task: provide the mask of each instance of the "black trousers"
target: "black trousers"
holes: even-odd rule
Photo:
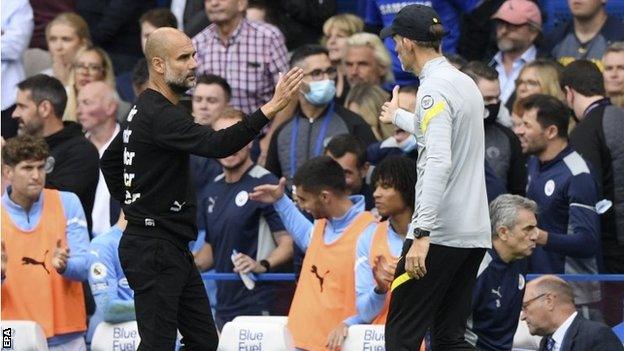
[[[208,298],[200,275],[189,250],[185,250],[166,240],[148,237],[131,235],[124,233],[119,244],[119,256],[121,265],[130,286],[134,291],[135,308],[139,333],[141,340],[138,351],[174,350],[178,328],[182,336],[182,341],[185,346],[184,350],[200,351],[217,349],[218,339]]]
[[[430,329],[432,341],[431,345],[433,350],[475,350],[464,338],[467,319],[471,311],[472,292],[475,284],[477,271],[485,252],[484,248],[455,248],[431,244],[425,262],[427,273],[422,279],[410,279],[395,288],[392,292],[388,317],[385,329],[386,351],[407,351],[418,350],[426,332]],[[412,244],[412,240],[407,239],[404,244],[401,258],[398,263],[394,279],[404,274],[405,256]]]

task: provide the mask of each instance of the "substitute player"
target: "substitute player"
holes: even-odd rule
[[[400,11],[390,26],[382,30],[381,37],[393,37],[402,67],[417,74],[421,82],[417,95],[415,114],[398,108],[398,86],[394,90],[392,100],[383,105],[380,119],[385,123],[393,122],[397,127],[415,134],[419,147],[414,213],[391,288],[392,294],[385,336],[387,350],[417,350],[427,329],[431,328],[433,350],[473,349],[464,339],[465,327],[471,308],[471,295],[475,283],[477,270],[486,249],[491,247],[484,169],[484,133],[483,124],[484,112],[483,99],[474,81],[451,65],[439,52],[444,30],[438,15],[430,6],[410,5]]]

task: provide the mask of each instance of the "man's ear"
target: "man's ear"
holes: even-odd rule
[[[332,195],[328,190],[322,190],[318,195],[322,203],[323,202],[325,204],[329,203],[331,199]]]
[[[362,166],[360,169],[360,172],[364,174],[364,177],[366,177],[368,173],[368,171],[370,167],[370,164],[367,160]]]
[[[151,59],[151,63],[153,68],[156,72],[160,74],[164,74],[165,72],[165,61],[163,58],[159,57],[156,56]]]
[[[509,236],[509,230],[508,228],[504,226],[501,226],[497,228],[497,233],[498,237],[501,241],[505,242],[508,240]]]
[[[554,125],[550,125],[552,126],[548,126],[545,130],[545,132],[547,139],[552,140],[558,137],[558,127]]]
[[[54,114],[54,109],[50,101],[46,100],[42,100],[37,107],[37,111],[38,115],[42,118],[47,118]]]

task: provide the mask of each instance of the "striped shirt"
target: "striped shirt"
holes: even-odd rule
[[[197,51],[198,74],[209,73],[226,78],[232,89],[231,105],[236,108],[249,114],[271,99],[280,72],[286,72],[288,68],[288,55],[283,34],[277,28],[269,24],[248,21],[244,18],[241,23],[234,31],[225,43],[220,39],[217,25],[213,23],[193,38],[193,43]]]

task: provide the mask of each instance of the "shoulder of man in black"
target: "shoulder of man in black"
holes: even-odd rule
[[[335,109],[336,114],[343,119],[349,130],[349,132],[353,134],[363,142],[367,146],[373,143],[377,142],[377,140],[372,132],[371,128],[361,116],[339,105],[337,105]]]
[[[565,338],[562,344],[562,350],[579,351],[583,350],[602,351],[613,351],[624,350],[622,343],[611,329],[602,323],[589,320],[577,315],[567,331]]]

